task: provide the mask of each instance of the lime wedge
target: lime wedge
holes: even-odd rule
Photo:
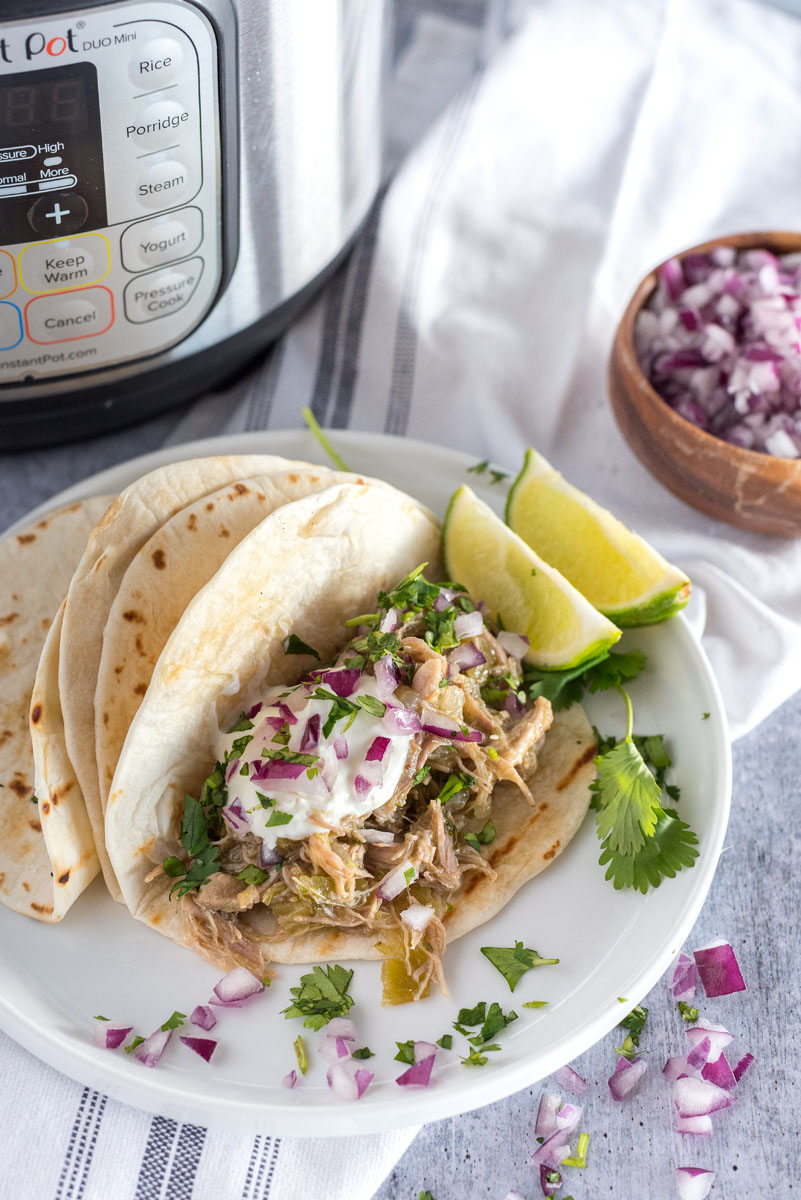
[[[567,482],[536,450],[528,449],[521,472],[510,489],[506,509],[506,522],[526,543],[553,565],[599,610],[621,627],[648,625],[663,621],[681,609],[689,598],[690,582],[683,572],[668,562],[641,537],[625,527],[617,518]]]
[[[508,630],[526,635],[531,643],[526,659],[541,669],[560,670],[577,666],[603,655],[620,637],[620,630],[603,616],[555,569],[543,561],[466,485],[459,488],[450,500],[443,528],[443,553],[449,578],[463,584],[474,598],[486,602],[492,615]]]

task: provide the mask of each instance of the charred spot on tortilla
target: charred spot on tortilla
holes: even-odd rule
[[[34,533],[28,533],[26,534],[20,534],[16,535],[18,543],[21,545],[29,545],[36,541],[37,535]]]
[[[555,785],[556,791],[563,791],[574,780],[583,767],[587,765],[594,760],[598,753],[597,748],[594,744],[586,747],[576,759],[570,769],[562,779]]]
[[[50,803],[44,799],[41,804],[41,808],[44,815],[48,815],[50,811]]]
[[[560,847],[560,841],[557,839],[549,849],[543,855],[544,860],[551,860],[556,854]]]
[[[133,690],[135,695],[144,696],[147,690],[147,683],[140,682],[135,686]]]
[[[30,886],[28,882],[24,880],[22,882],[22,888],[28,893],[31,891]]]
[[[220,530],[220,531],[218,536],[222,538],[230,538],[230,532],[227,528],[223,527]]]
[[[32,785],[27,782],[19,772],[15,772],[7,786],[20,798],[27,798],[33,791]]]
[[[0,732],[0,748],[8,741],[13,737],[13,732],[7,729]]]
[[[295,472],[290,472],[288,475],[288,480],[292,483],[298,483],[300,476]],[[315,482],[314,478],[311,482]]]
[[[234,485],[234,492],[240,496],[249,494],[250,489],[242,482],[240,481]],[[229,498],[233,500],[236,497],[232,494]]]
[[[158,547],[156,550],[152,552],[152,559],[155,567],[160,570],[165,568],[166,564],[166,559],[164,551]]]
[[[131,623],[144,624],[145,620],[144,616],[136,610],[131,609],[125,611],[122,615],[124,620]]]
[[[140,634],[137,634],[134,642],[137,653],[144,658],[148,654],[143,644],[142,638]]]
[[[64,885],[69,882],[70,874],[70,870],[68,869],[60,875],[57,880],[58,884]]]
[[[19,613],[13,612],[5,616],[0,617],[0,627],[2,627],[12,623],[19,618]]]
[[[47,633],[52,623],[52,619],[46,617],[41,619],[40,623],[40,627],[44,633]]]
[[[30,827],[34,832],[41,834],[42,832],[42,826],[38,820],[32,820],[28,822]]]
[[[205,508],[206,511],[211,512],[215,509],[215,504],[212,500],[206,503]]]
[[[30,907],[35,911],[41,914],[52,914],[54,910],[52,906],[42,905],[36,902],[31,902]]]
[[[197,515],[195,512],[191,512],[187,520],[187,529],[191,532],[197,532]]]
[[[35,724],[39,722],[41,718],[42,714],[42,707],[40,704],[36,704],[32,710],[31,715],[31,721]]]

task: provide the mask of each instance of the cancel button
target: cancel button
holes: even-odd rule
[[[187,305],[195,291],[203,270],[203,259],[198,256],[169,268],[141,275],[127,284],[124,294],[125,314],[130,322],[143,323],[168,316],[181,310]]]

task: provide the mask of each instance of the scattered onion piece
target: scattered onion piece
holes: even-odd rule
[[[336,695],[342,698],[347,698],[355,692],[362,672],[357,668],[342,668],[324,671],[320,675],[320,680],[323,686],[329,689]]]
[[[716,1176],[716,1172],[694,1167],[680,1167],[675,1170],[678,1193],[681,1200],[706,1200]]]
[[[523,659],[530,646],[530,640],[524,635],[507,631],[500,631],[496,638],[499,644],[506,654],[517,659]]]
[[[706,1064],[709,1057],[711,1046],[711,1040],[707,1035],[695,1044],[687,1056],[687,1065],[695,1070],[703,1068]]]
[[[430,1054],[412,1065],[396,1079],[396,1083],[401,1086],[412,1086],[429,1087],[431,1074],[436,1054]]]
[[[117,1027],[107,1022],[96,1019],[93,1034],[93,1043],[101,1049],[117,1049],[131,1032],[133,1027]]]
[[[676,1131],[682,1134],[710,1136],[713,1131],[712,1118],[708,1115],[701,1115],[693,1117],[685,1117],[677,1116],[676,1123]]]
[[[680,1001],[689,1001],[694,997],[698,980],[698,969],[693,959],[681,952],[675,967],[671,985],[671,989],[675,1000]]]
[[[191,1036],[179,1035],[179,1040],[201,1057],[208,1063],[217,1047],[218,1043],[215,1039],[197,1037]]]
[[[469,730],[465,733],[462,726],[451,718],[428,705],[424,705],[421,714],[421,723],[423,731],[451,740],[466,742],[475,742],[479,743],[483,741],[483,734],[477,730]]]
[[[417,877],[417,869],[407,860],[405,860],[385,875],[375,893],[381,900],[392,900],[413,883]],[[406,878],[408,873],[412,873],[410,878]]]
[[[379,699],[384,702],[391,699],[401,680],[399,668],[391,656],[387,654],[377,661],[374,668],[377,694]]]
[[[544,1164],[555,1169],[559,1167],[564,1157],[569,1153],[568,1134],[565,1130],[557,1129],[551,1136],[546,1138],[533,1155],[532,1160],[534,1165]]]
[[[483,617],[480,611],[475,610],[469,613],[462,613],[455,618],[454,625],[454,632],[457,638],[461,641],[474,638],[480,636],[484,631],[484,624]]]
[[[293,1069],[282,1078],[281,1082],[283,1087],[288,1089],[292,1089],[296,1087],[298,1080],[298,1075],[297,1070]]]
[[[244,967],[237,967],[222,978],[213,989],[214,997],[210,998],[209,1004],[225,1007],[240,1007],[245,1000],[264,991],[264,983]]]
[[[707,1039],[710,1041],[710,1048],[704,1061],[715,1062],[720,1056],[725,1048],[734,1040],[734,1036],[722,1026],[713,1024],[701,1018],[697,1025],[686,1030],[686,1035],[693,1045],[697,1047],[700,1043]]]
[[[385,713],[381,719],[384,726],[395,736],[410,736],[421,731],[421,724],[420,717],[414,710],[395,705],[388,704]]]
[[[617,1102],[622,1102],[635,1089],[647,1070],[647,1063],[643,1057],[630,1061],[621,1057],[615,1070],[608,1080],[608,1086],[613,1099]]]
[[[735,1080],[738,1084],[748,1069],[752,1066],[755,1061],[754,1056],[750,1053],[746,1053],[733,1068],[733,1075]]]
[[[540,1164],[540,1184],[543,1195],[549,1197],[556,1195],[562,1186],[562,1177],[560,1172],[554,1168],[550,1168],[544,1164]],[[547,1177],[556,1175],[556,1179],[550,1179]]]
[[[299,749],[301,753],[312,753],[317,750],[319,744],[321,723],[321,719],[319,714],[313,714],[307,721],[300,743]]]
[[[393,632],[400,625],[401,615],[399,609],[393,605],[387,611],[381,619],[379,626],[380,632]]]
[[[675,1056],[667,1059],[663,1069],[663,1073],[667,1081],[671,1083],[680,1077],[690,1075],[699,1074],[691,1069],[685,1056]]]
[[[551,1073],[551,1076],[558,1085],[579,1096],[584,1095],[587,1090],[587,1083],[570,1065],[566,1065]]]
[[[370,828],[362,828],[358,831],[366,843],[371,844],[392,844],[395,840],[395,834],[388,830],[381,830]]]
[[[145,1066],[152,1068],[158,1065],[171,1039],[173,1031],[172,1029],[166,1030],[158,1029],[135,1048],[133,1052],[134,1057]]]
[[[728,1091],[734,1090],[737,1086],[737,1080],[725,1055],[722,1053],[717,1059],[707,1061],[702,1070],[702,1078]]]
[[[728,942],[719,939],[693,952],[703,988],[708,998],[727,995],[747,989],[744,981],[733,949]]]
[[[555,1093],[543,1092],[540,1100],[535,1127],[535,1137],[549,1138],[556,1130],[556,1117],[561,1101],[561,1096]]]
[[[401,923],[414,932],[422,933],[436,914],[433,907],[415,902],[407,907],[400,915]]]
[[[344,735],[338,735],[334,741],[333,745],[336,757],[339,760],[343,760],[347,758],[349,753],[349,748],[347,740]]]
[[[709,1116],[718,1111],[731,1105],[734,1100],[732,1095],[716,1085],[702,1078],[680,1077],[673,1083],[673,1100],[680,1117]]]
[[[344,1100],[357,1100],[361,1098],[375,1075],[368,1069],[360,1066],[354,1059],[347,1060],[333,1063],[327,1072],[327,1084],[338,1098]]]
[[[210,1030],[217,1024],[217,1018],[211,1007],[204,1005],[198,1005],[193,1011],[190,1017],[190,1022],[206,1031]]]
[[[456,667],[463,672],[486,663],[486,658],[474,643],[468,641],[461,644],[448,654],[447,659],[449,667]]]

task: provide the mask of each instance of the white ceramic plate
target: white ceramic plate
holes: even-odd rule
[[[146,1035],[177,1009],[186,1013],[207,1000],[220,973],[135,920],[95,882],[59,926],[39,925],[0,907],[0,1025],[31,1052],[76,1079],[146,1110],[215,1127],[306,1136],[372,1132],[442,1118],[492,1102],[539,1080],[595,1043],[660,979],[687,936],[707,895],[723,842],[730,799],[730,754],[723,706],[708,661],[680,617],[660,626],[627,634],[622,644],[641,646],[649,655],[649,668],[632,686],[637,732],[665,732],[674,759],[673,780],[682,786],[681,812],[700,836],[700,856],[695,866],[646,895],[616,892],[603,877],[592,818],[551,868],[525,886],[495,919],[449,947],[444,960],[452,998],[437,995],[412,1006],[381,1007],[380,964],[355,962],[351,991],[359,1043],[373,1048],[375,1080],[358,1104],[338,1102],[325,1084],[325,1066],[315,1053],[316,1034],[303,1031],[314,1066],[293,1092],[279,1082],[295,1064],[292,1043],[302,1025],[281,1015],[304,968],[282,967],[269,990],[240,1010],[221,1011],[215,1033],[221,1044],[207,1065],[174,1039],[157,1070],[146,1069],[125,1053],[96,1049],[91,1040],[94,1014],[103,1014]],[[417,442],[350,432],[331,436],[350,468],[384,478],[415,495],[441,515],[453,490],[466,480],[500,510],[504,491],[465,471],[474,461],[462,454]],[[455,1052],[439,1052],[430,1088],[400,1088],[394,1080],[406,1067],[393,1061],[396,1039],[436,1040],[450,1029],[459,1008],[493,1000],[519,1013],[484,1068],[464,1068]],[[220,453],[267,452],[320,462],[320,449],[305,430],[270,434],[234,435],[163,450],[107,470],[53,499],[41,512],[81,496],[119,490],[142,474],[169,461]],[[479,952],[482,945],[511,946],[516,939],[561,962],[526,974],[512,997],[504,980]],[[605,732],[623,732],[623,703],[607,696],[589,702],[590,717]],[[524,1000],[548,1000],[545,1009],[524,1009]]]

